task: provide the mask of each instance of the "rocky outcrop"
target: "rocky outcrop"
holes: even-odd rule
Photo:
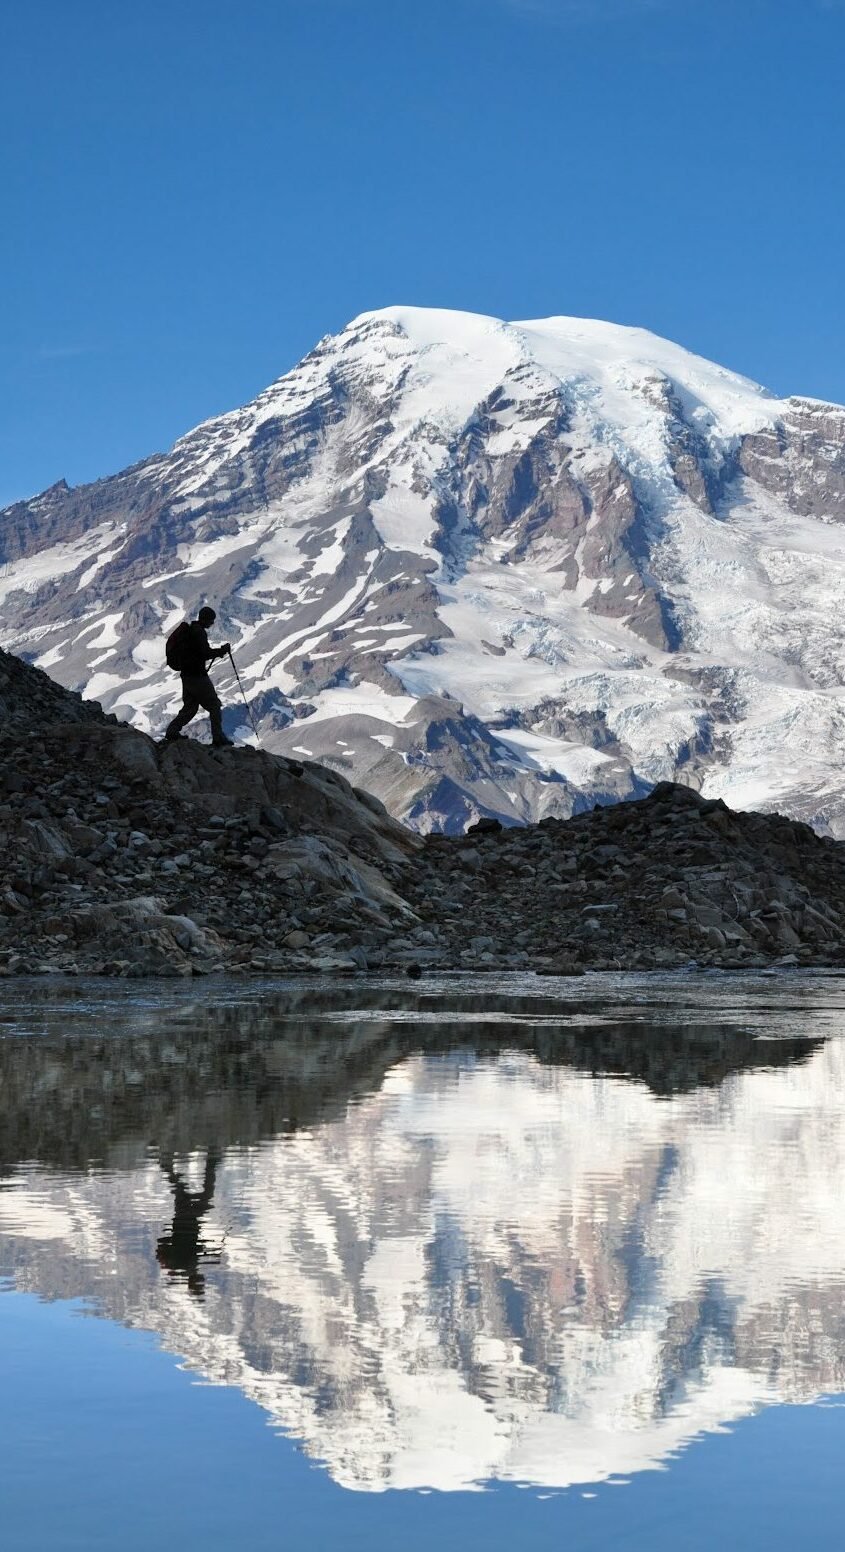
[[[786,401],[783,414],[774,425],[742,439],[738,465],[757,485],[787,504],[792,512],[830,522],[845,522],[845,408],[808,399],[792,398]]]
[[[118,974],[194,974],[225,968],[282,969],[308,948],[311,962],[325,969],[366,964],[365,944],[378,945],[413,914],[385,874],[421,842],[392,819],[378,801],[356,790],[338,773],[253,750],[214,751],[188,738],[163,746],[57,688],[53,700],[44,690],[45,675],[0,653],[0,673],[12,688],[11,713],[3,725],[5,757],[0,775],[0,972],[66,970]],[[60,716],[75,714],[75,721],[41,722],[57,709]],[[338,954],[341,940],[353,952]]]
[[[0,650],[0,728],[6,736],[11,732],[25,735],[39,728],[59,722],[93,724],[113,724],[116,719],[103,713],[99,703],[84,699],[80,694],[67,690],[44,672],[21,661],[13,655]]]
[[[104,973],[124,976],[256,972],[455,968],[571,973],[593,968],[661,968],[688,965],[845,964],[845,881],[841,844],[781,816],[736,813],[686,787],[661,783],[646,797],[510,830],[488,816],[463,836],[418,836],[391,818],[381,803],[329,768],[248,748],[214,750],[188,738],[161,745],[60,690],[51,696],[42,673],[0,655],[0,674],[11,691],[0,783],[0,973]],[[446,718],[428,723],[432,754],[464,739],[465,727]],[[41,721],[56,709],[72,721]]]
[[[842,876],[842,845],[782,816],[734,813],[720,800],[706,800],[691,789],[662,783],[646,799],[598,808],[567,821],[547,820],[535,827],[505,830],[492,821],[482,821],[464,839],[428,838],[424,851],[398,871],[405,874],[404,892],[425,925],[414,933],[415,951],[435,963],[536,968],[548,973],[576,973],[584,969],[679,967],[691,963],[739,968],[771,964],[845,964],[845,881]]]

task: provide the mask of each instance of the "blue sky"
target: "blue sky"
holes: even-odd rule
[[[471,309],[513,318],[573,313],[644,325],[777,389],[845,400],[844,244],[845,110],[845,0],[136,0],[9,0],[0,9],[0,504],[32,493],[62,476],[78,484],[163,448],[201,419],[245,401],[295,362],[319,338],[363,310],[399,302]]]

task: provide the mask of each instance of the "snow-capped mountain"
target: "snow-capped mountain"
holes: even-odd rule
[[[7,1170],[0,1198],[0,1275],[45,1298],[82,1298],[93,1312],[158,1334],[164,1346],[213,1383],[237,1386],[349,1489],[466,1488],[492,1479],[561,1487],[657,1468],[692,1439],[772,1404],[807,1402],[845,1387],[843,1328],[845,1124],[841,1102],[845,1048],[836,1037],[796,1066],[735,1072],[721,1085],[656,1099],[642,1084],[542,1063],[530,1052],[414,1054],[395,1062],[377,1087],[318,1123],[250,1145],[221,1146],[216,1138],[253,1118],[237,1087],[212,1091],[199,1082],[194,1104],[162,1112],[152,1042],[97,1041],[89,1065],[125,1065],[91,1123],[118,1122],[127,1089],[138,1104],[139,1071],[147,1085],[150,1125],[193,1135],[194,1149],[153,1151],[141,1126],[90,1169],[39,1167],[39,1115],[12,1109],[5,1135],[23,1162]],[[171,1276],[167,1248],[180,1236],[185,1270],[193,1211],[198,1279]],[[51,1067],[47,1089],[56,1083],[56,1054],[33,1042],[27,1076]],[[168,1045],[159,1058],[170,1085],[189,1070]],[[85,1135],[89,1117],[78,1109],[66,1153]],[[346,1045],[360,1059],[368,1034],[362,1025]],[[285,1071],[285,1046],[278,1042],[267,1070]],[[342,1071],[335,1025],[332,1072]],[[373,1020],[367,1028],[373,1045],[385,1036]]]
[[[481,812],[518,823],[643,791],[659,778],[683,779],[737,806],[775,806],[839,834],[845,832],[845,705],[845,409],[801,398],[782,399],[645,331],[567,317],[519,323],[454,312],[394,307],[361,316],[243,409],[205,423],[162,454],[91,486],[69,489],[64,483],[0,513],[0,600],[4,644],[148,731],[159,732],[178,701],[178,682],[163,664],[163,636],[202,601],[217,606],[219,636],[232,639],[246,692],[266,746],[335,764],[419,828],[458,829]],[[216,676],[241,737],[252,736],[232,674],[219,668]]]

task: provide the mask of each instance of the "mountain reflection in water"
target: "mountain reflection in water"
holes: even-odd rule
[[[83,1298],[97,1315],[151,1331],[206,1379],[239,1387],[349,1488],[465,1487],[496,1479],[560,1486],[653,1468],[695,1436],[774,1402],[802,1402],[845,1387],[845,1205],[845,1045],[841,1040],[843,989],[836,983],[700,982],[616,986],[589,997],[571,988],[508,996],[502,988],[290,987],[213,1002],[213,996],[80,1002],[70,992],[40,995],[35,1007],[5,991],[0,1018],[0,1276],[45,1298]]]

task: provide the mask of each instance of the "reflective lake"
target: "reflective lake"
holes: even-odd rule
[[[845,1540],[840,1481],[845,1429],[845,980],[834,976],[689,977],[302,982],[134,988],[131,983],[8,983],[0,987],[0,1547],[6,1552],[180,1549],[464,1548],[669,1549],[837,1547]]]

